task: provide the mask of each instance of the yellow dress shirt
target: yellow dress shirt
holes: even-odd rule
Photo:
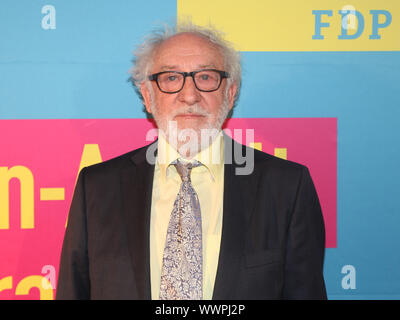
[[[203,261],[203,299],[208,300],[212,299],[214,285],[217,269],[222,228],[223,200],[224,183],[223,138],[221,131],[211,145],[196,155],[193,159],[200,161],[203,165],[192,169],[191,176],[192,185],[199,198],[202,221]],[[152,196],[150,230],[150,261],[151,283],[151,294],[153,300],[159,299],[160,282],[161,276],[163,256],[168,226],[174,202],[180,189],[181,179],[175,167],[170,163],[180,157],[179,153],[169,144],[163,136],[159,134],[158,141],[158,149],[154,175]]]

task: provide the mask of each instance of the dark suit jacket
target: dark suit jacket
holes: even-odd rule
[[[318,198],[308,169],[301,165],[254,150],[254,172],[249,175],[237,175],[234,170],[239,166],[233,157],[233,164],[225,163],[222,236],[213,299],[326,299],[326,293],[323,275],[323,262],[325,243],[324,223]],[[150,241],[149,237],[152,188],[154,169],[146,160],[147,146],[108,161],[83,169],[79,176],[70,210],[61,257],[56,299],[151,299],[150,274]],[[249,150],[240,145],[243,150]]]

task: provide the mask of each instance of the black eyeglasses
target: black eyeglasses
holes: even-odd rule
[[[156,73],[149,76],[148,79],[152,81],[156,81],[158,87],[160,91],[171,94],[181,91],[185,83],[186,76],[192,77],[195,85],[198,90],[204,92],[210,92],[218,90],[224,78],[228,78],[229,76],[228,72],[212,69],[205,69],[201,70],[189,72],[167,71]]]

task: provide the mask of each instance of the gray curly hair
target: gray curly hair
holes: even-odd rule
[[[222,55],[224,58],[224,68],[229,74],[227,90],[234,81],[238,87],[235,97],[235,103],[239,96],[241,81],[241,60],[240,53],[234,49],[233,45],[224,39],[224,34],[212,26],[205,27],[196,25],[189,21],[184,21],[172,27],[165,25],[163,29],[155,31],[146,38],[142,44],[140,44],[134,52],[133,66],[130,71],[133,83],[136,87],[139,94],[140,94],[140,87],[141,83],[147,80],[152,64],[154,55],[158,47],[165,41],[175,35],[188,32],[205,38],[218,47],[221,51]]]

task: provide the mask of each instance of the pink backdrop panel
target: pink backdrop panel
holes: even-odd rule
[[[150,143],[145,141],[146,133],[155,126],[147,119],[64,119],[62,120],[0,120],[0,179],[6,179],[11,169],[19,166],[33,178],[33,199],[34,207],[31,227],[21,227],[21,200],[26,194],[26,188],[21,195],[22,183],[17,177],[10,180],[6,189],[0,180],[0,191],[4,195],[8,187],[9,193],[9,212],[0,212],[0,243],[0,299],[33,299],[54,298],[55,291],[44,293],[36,280],[40,277],[45,278],[55,287],[56,283],[60,254],[68,212],[85,144],[98,145],[102,160],[106,160]],[[274,154],[275,148],[287,148],[287,159],[304,164],[309,168],[321,201],[326,227],[326,247],[336,247],[336,198],[337,146],[337,118],[247,118],[245,119],[230,119],[224,126],[232,132],[235,129],[254,129],[254,141],[260,143],[263,151]],[[46,188],[56,188],[65,194],[62,200],[43,200],[40,193]],[[9,221],[8,226],[4,227],[5,217]],[[28,287],[28,291],[24,293],[23,287]]]

